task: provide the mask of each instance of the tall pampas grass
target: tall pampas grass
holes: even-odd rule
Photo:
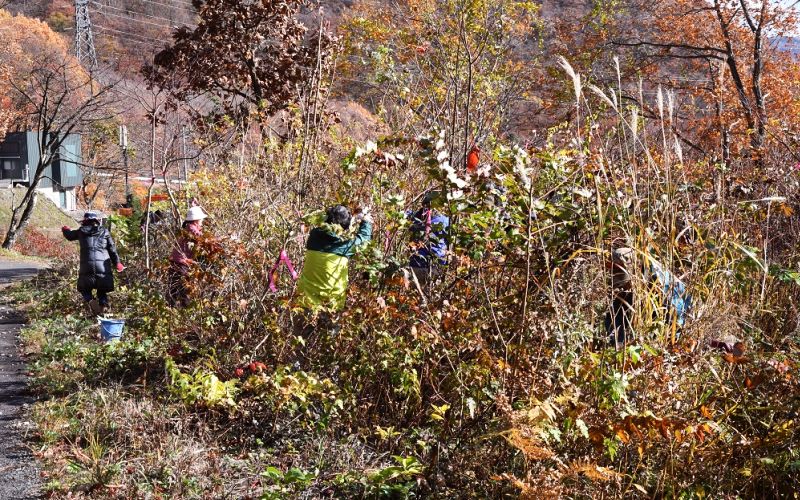
[[[577,136],[579,143],[583,143],[582,138],[580,116],[580,106],[582,94],[582,89],[581,76],[577,73],[569,62],[563,56],[559,56],[559,63],[566,73],[571,78],[575,95],[576,103],[576,122]]]

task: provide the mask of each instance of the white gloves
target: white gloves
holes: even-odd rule
[[[365,221],[371,224],[375,223],[374,222],[373,216],[372,216],[370,207],[363,207],[359,215],[360,220]]]

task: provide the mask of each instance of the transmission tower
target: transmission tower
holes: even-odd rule
[[[83,64],[91,68],[96,67],[97,63],[96,53],[93,38],[91,23],[89,16],[89,0],[75,0],[75,18],[76,26],[75,30],[76,52],[77,59]]]

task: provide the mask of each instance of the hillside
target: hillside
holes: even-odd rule
[[[90,0],[89,9],[95,43],[100,60],[124,72],[136,67],[152,59],[152,55],[162,47],[174,27],[195,24],[195,14],[191,3],[185,0]],[[75,3],[64,0],[51,1],[35,0],[13,0],[7,5],[9,10],[47,21],[53,30],[62,34],[71,41],[74,31]]]
[[[25,255],[40,257],[51,258],[58,260],[72,258],[75,253],[75,246],[65,242],[61,234],[61,226],[75,227],[77,222],[62,211],[46,197],[40,195],[30,223],[15,249]],[[19,200],[23,193],[22,188],[17,188],[13,191],[9,189],[0,189],[0,234],[5,234],[10,219],[12,199]]]
[[[189,0],[90,0],[89,7],[99,57],[107,63],[122,69],[127,64],[139,64],[150,59],[164,44],[173,28],[181,26],[194,26],[197,14]],[[56,31],[71,39],[74,28],[74,3],[64,0],[51,1],[39,0],[10,0],[7,9],[44,20]],[[596,4],[590,0],[543,0],[540,5],[540,11],[548,26],[554,26],[563,21],[578,20],[592,11]],[[379,11],[384,4],[388,9],[395,4],[392,0],[333,0],[322,4],[322,12],[334,27],[352,12],[352,8],[359,3],[371,5]],[[800,50],[800,42],[793,38],[777,40],[778,45],[797,54]],[[560,47],[557,32],[549,31],[546,35],[545,45],[552,43],[554,48]],[[639,11],[628,8],[623,10],[630,19],[630,24],[635,25]]]
[[[33,226],[45,231],[50,232],[60,231],[61,226],[74,224],[75,221],[44,196],[39,196],[39,200],[36,206],[33,217],[31,220]],[[0,229],[6,227],[10,218],[12,199],[15,197],[18,201],[23,193],[22,188],[15,188],[13,193],[11,189],[0,189]]]
[[[188,0],[90,0],[89,11],[99,58],[114,67],[124,69],[126,65],[136,65],[144,61],[148,62],[169,38],[170,33],[176,26],[194,26],[196,20],[195,9]],[[7,6],[9,10],[44,20],[55,30],[71,40],[74,29],[74,3],[66,0],[47,1],[43,0],[11,0]],[[372,5],[379,11],[384,4],[388,8],[395,4],[394,0],[334,0],[321,3],[321,11],[334,28],[344,18],[351,14],[352,8],[359,3]],[[576,18],[587,13],[592,7],[591,0],[544,0],[542,4],[542,14],[546,19]],[[307,18],[311,21],[314,16],[309,14]],[[317,12],[313,6],[309,12]]]

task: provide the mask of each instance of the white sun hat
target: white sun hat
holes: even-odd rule
[[[185,220],[190,222],[195,221],[202,220],[208,218],[208,216],[200,206],[194,206],[189,209],[186,216]]]

